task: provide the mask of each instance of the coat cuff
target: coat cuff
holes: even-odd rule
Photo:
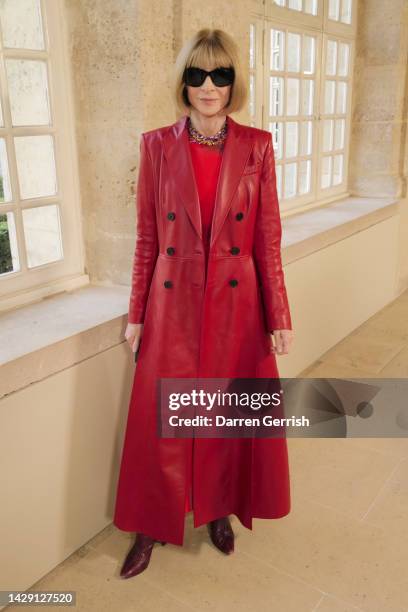
[[[279,330],[283,329],[288,330],[293,330],[292,326],[291,317],[289,312],[283,313],[279,316],[269,318],[268,328],[271,334],[276,330],[280,329]]]

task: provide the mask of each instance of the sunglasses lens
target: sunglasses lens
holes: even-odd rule
[[[213,81],[216,86],[221,87],[229,85],[233,83],[234,79],[234,68],[218,68],[213,71]]]
[[[206,75],[205,71],[199,68],[193,67],[189,67],[185,69],[184,78],[184,83],[190,86],[196,87],[200,86],[204,82]]]

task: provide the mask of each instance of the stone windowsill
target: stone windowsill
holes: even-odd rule
[[[0,315],[0,336],[2,340],[0,347],[0,397],[21,389],[123,342],[126,325],[129,295],[129,288],[125,286],[106,286],[95,284],[90,284],[85,287],[51,296],[39,302],[8,311]]]
[[[399,201],[395,198],[348,197],[330,204],[326,206],[288,217],[282,221],[282,260],[285,265],[304,257],[384,220],[398,213],[399,207]]]
[[[2,340],[0,350],[0,398],[51,375],[123,342],[127,318],[129,286],[109,286],[91,283],[89,286],[47,298],[40,302],[3,313],[0,317],[0,336]],[[283,264],[288,264],[398,213],[398,201],[391,198],[348,198],[283,220],[282,251]]]

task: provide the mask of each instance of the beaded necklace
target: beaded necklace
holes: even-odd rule
[[[227,118],[223,125],[220,129],[215,135],[211,136],[206,136],[202,134],[197,130],[196,130],[192,124],[190,117],[188,116],[187,125],[189,136],[190,141],[209,146],[216,146],[222,148],[227,135],[228,124]]]

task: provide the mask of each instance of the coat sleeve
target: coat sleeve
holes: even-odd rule
[[[143,323],[150,286],[153,273],[158,254],[158,239],[155,206],[154,180],[152,163],[144,135],[142,133],[140,144],[140,157],[139,170],[136,193],[136,210],[137,214],[136,239],[133,261],[132,272],[131,290],[128,314],[128,323]]]
[[[260,189],[254,240],[254,259],[260,281],[267,326],[270,333],[278,329],[292,329],[292,325],[281,259],[281,236],[282,232],[278,198],[276,184],[275,161],[271,133],[269,137],[264,156],[260,182]]]

